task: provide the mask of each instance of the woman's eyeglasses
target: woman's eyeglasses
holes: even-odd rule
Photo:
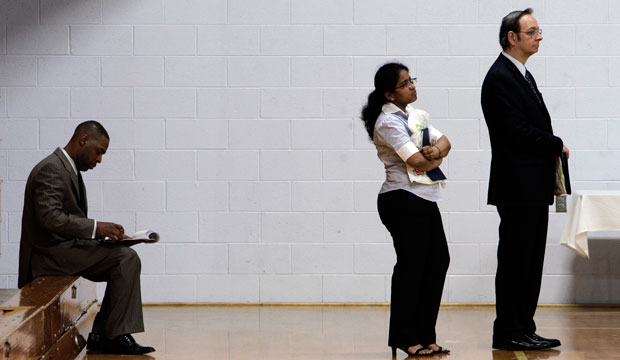
[[[414,84],[417,83],[417,78],[413,77],[412,77],[408,79],[404,81],[404,82],[394,88],[397,89],[402,88],[409,87]]]

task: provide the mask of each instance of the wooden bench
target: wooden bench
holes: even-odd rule
[[[85,347],[87,336],[95,316],[98,310],[95,283],[76,276],[47,276],[37,278],[20,290],[0,306],[0,359],[4,360],[23,359],[75,359]]]

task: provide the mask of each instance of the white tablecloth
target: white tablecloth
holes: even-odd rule
[[[572,201],[568,210],[568,218],[561,236],[560,243],[570,248],[583,257],[589,258],[587,231],[620,231],[620,191],[606,190],[586,190],[574,192]]]

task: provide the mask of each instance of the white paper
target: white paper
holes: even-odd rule
[[[156,242],[159,241],[160,237],[159,234],[151,230],[142,230],[137,232],[132,235],[132,240],[144,240]]]

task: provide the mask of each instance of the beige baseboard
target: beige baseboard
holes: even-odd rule
[[[390,303],[339,303],[299,302],[284,302],[262,303],[253,303],[217,302],[213,303],[209,302],[178,302],[168,303],[152,302],[143,304],[144,307],[295,307],[299,308],[308,307],[349,307],[370,308],[374,307],[381,308],[389,308]],[[620,307],[620,304],[539,304],[538,308],[569,308],[588,307],[611,308]],[[485,308],[494,307],[496,303],[442,303],[440,308]]]

